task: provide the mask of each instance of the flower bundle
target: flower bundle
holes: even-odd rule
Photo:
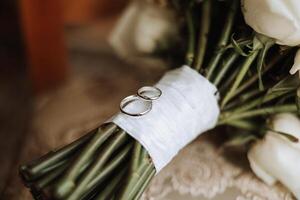
[[[292,67],[295,53],[295,48],[276,44],[276,40],[265,35],[257,33],[247,26],[242,17],[242,9],[247,9],[245,1],[241,10],[240,0],[217,1],[205,0],[200,2],[192,0],[175,0],[167,3],[185,22],[179,34],[185,39],[180,40],[182,49],[178,49],[178,52],[187,52],[180,56],[185,58],[184,62],[177,61],[177,65],[185,64],[192,68],[192,73],[197,72],[218,89],[218,102],[220,113],[216,113],[218,123],[206,124],[209,128],[219,126],[225,126],[233,130],[244,138],[260,138],[269,127],[265,124],[265,119],[274,114],[285,112],[297,113],[298,109],[297,102],[297,89],[300,83],[298,76],[288,74],[288,70]],[[134,200],[139,199],[155,174],[159,171],[150,147],[139,140],[113,120],[112,122],[106,123],[70,144],[49,153],[31,163],[20,167],[20,173],[25,185],[29,187],[35,199],[79,200],[102,199]],[[199,119],[205,122],[207,112],[199,116],[182,121],[192,121],[193,125],[197,124]],[[161,132],[163,132],[164,124],[160,123],[158,114],[157,121],[151,119],[151,125],[162,127]],[[278,134],[290,140],[296,139],[292,135],[278,131]],[[189,134],[189,126],[180,133],[184,135]],[[169,116],[167,122],[171,124],[176,120]],[[181,111],[180,115],[186,116],[186,111]],[[137,118],[129,118],[134,123]],[[199,91],[200,96],[206,92]],[[169,126],[166,131],[173,130]],[[195,138],[195,135],[187,140]],[[202,109],[209,105],[205,104]],[[181,140],[181,137],[174,140]],[[178,74],[176,70],[173,74]],[[155,24],[151,25],[155,28]]]
[[[252,169],[255,174],[266,183],[269,185],[274,185],[278,180],[286,186],[294,195],[298,200],[300,197],[300,173],[299,169],[300,161],[300,145],[299,141],[300,137],[300,121],[298,117],[293,114],[289,113],[281,113],[271,117],[269,124],[270,129],[266,133],[263,140],[258,140],[254,142],[250,149],[248,153],[248,158]],[[293,138],[288,139],[277,132],[287,134]]]

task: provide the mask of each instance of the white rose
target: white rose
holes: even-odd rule
[[[287,187],[294,194],[297,199],[300,199],[300,142],[292,142],[286,137],[272,131],[268,131],[266,135],[263,140],[258,141],[253,145],[248,153],[248,158],[252,169],[254,173],[266,183],[272,185],[277,181],[279,181]],[[279,132],[288,133],[296,138],[300,139],[300,121],[295,115],[286,113],[276,115],[272,120],[273,129]]]
[[[300,0],[242,0],[242,9],[246,23],[250,26],[257,32],[267,36],[276,40],[276,43],[283,45],[294,46],[298,46],[300,43]],[[298,52],[293,66],[289,73],[293,74],[300,70],[300,52]]]
[[[300,0],[242,0],[242,9],[246,23],[252,27],[256,32],[263,34],[276,40],[278,44],[286,45],[291,46],[296,46],[300,44]]]
[[[119,55],[124,58],[129,59],[133,57],[141,57],[146,54],[150,54],[154,52],[158,49],[166,48],[175,41],[179,38],[179,30],[180,26],[178,22],[178,17],[175,11],[172,9],[158,6],[158,5],[144,1],[136,0],[131,2],[124,12],[121,16],[112,33],[109,39],[110,44]],[[149,55],[145,56],[149,58]]]
[[[294,63],[290,71],[291,74],[294,74],[300,70],[300,50],[298,50],[296,54],[294,59]],[[300,72],[299,75],[300,77]]]

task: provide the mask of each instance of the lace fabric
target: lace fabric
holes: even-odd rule
[[[225,158],[222,150],[212,142],[212,138],[206,136],[199,138],[181,151],[175,159],[154,178],[148,189],[144,194],[142,198],[144,200],[158,200],[167,199],[167,196],[173,192],[177,192],[183,195],[189,195],[192,197],[204,197],[208,199],[211,199],[218,195],[223,193],[230,188],[236,188],[241,192],[236,198],[236,200],[294,200],[294,199],[290,192],[281,185],[269,186],[263,183],[252,174],[249,168],[244,168],[238,165],[237,165]]]

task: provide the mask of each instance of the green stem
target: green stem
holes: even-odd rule
[[[210,0],[204,0],[203,3],[201,11],[202,15],[201,16],[201,24],[199,32],[198,41],[198,46],[197,48],[198,52],[196,55],[196,57],[194,65],[195,70],[199,71],[202,65],[204,58],[206,50],[208,38],[209,28],[210,30],[211,13],[212,1]]]
[[[156,172],[154,168],[142,186],[135,197],[134,200],[139,200],[142,195],[146,189],[147,187],[150,183]]]
[[[46,168],[42,168],[36,173],[32,174],[25,169],[23,169],[20,173],[23,180],[27,185],[30,185],[30,183],[35,181],[42,177],[46,174],[50,173],[54,170],[58,169],[65,165],[71,160],[70,158],[66,158],[66,159],[56,162],[58,163],[53,163],[53,165],[51,165]]]
[[[143,173],[147,168],[149,166],[149,162],[142,162],[137,170],[129,173],[128,175],[128,179],[126,183],[123,186],[117,197],[118,200],[128,200],[128,198],[127,198],[133,187],[140,178]]]
[[[256,82],[259,78],[259,76],[260,75],[256,74],[253,76],[238,87],[233,95],[233,97],[237,96],[239,94]],[[272,59],[270,63],[266,66],[262,73],[262,75],[263,75],[275,66],[276,66],[277,63],[287,55],[288,51],[285,54],[277,55]]]
[[[130,192],[131,185],[135,183],[138,179],[138,178],[136,175],[139,170],[143,169],[143,167],[146,167],[145,157],[147,156],[147,151],[142,147],[140,143],[136,141],[131,160],[129,170],[127,181],[125,182],[124,186],[119,193],[121,194],[117,197],[121,199],[125,197],[129,191]]]
[[[214,81],[211,82],[216,86],[218,86],[220,82],[224,77],[224,76],[230,68],[230,67],[234,66],[232,64],[236,61],[239,56],[239,54],[237,52],[233,51],[226,59],[222,64],[221,69],[219,73],[217,73],[217,75]]]
[[[86,185],[95,177],[104,166],[106,162],[115,151],[129,139],[128,133],[127,135],[126,132],[122,130],[121,129],[105,148],[103,148],[101,152],[98,156],[96,160],[89,169],[83,176],[76,186],[72,188],[68,191],[59,191],[58,189],[58,194],[71,194],[65,199],[68,200],[73,200],[80,199],[80,198],[83,194],[85,190]],[[68,180],[65,180],[65,183],[68,183]],[[66,187],[64,188],[57,188],[60,189],[66,189]],[[69,193],[73,190],[72,189],[74,189],[72,193]]]
[[[122,179],[124,179],[124,176],[127,171],[125,167],[120,173],[116,174],[113,178],[104,189],[104,190],[99,193],[94,199],[99,200],[110,200],[112,195],[116,192],[115,191]]]
[[[141,144],[137,141],[135,141],[133,152],[132,159],[132,161],[131,165],[132,165],[130,170],[133,171],[134,171],[138,168],[140,160],[139,160],[142,150],[142,148]]]
[[[69,194],[71,190],[75,188],[75,182],[80,173],[80,169],[84,166],[87,161],[90,160],[93,155],[98,148],[114,133],[117,128],[116,124],[110,123],[102,129],[103,128],[99,128],[98,132],[96,133],[92,139],[87,145],[84,149],[82,153],[80,153],[77,159],[67,172],[66,174],[58,184],[56,188],[56,193],[55,195],[59,198],[65,197],[65,196]]]
[[[195,44],[195,31],[193,17],[192,13],[192,9],[190,8],[188,8],[186,12],[186,19],[188,31],[188,44],[186,56],[186,64],[189,66],[191,66],[193,62],[194,58]]]
[[[237,99],[232,101],[232,102],[227,104],[225,108],[222,110],[228,110],[233,109],[241,105],[242,105],[248,100],[264,92],[265,91],[262,91],[258,88],[256,88],[248,92],[241,94]]]
[[[222,48],[222,51],[226,51],[227,50],[232,49],[239,53],[239,54],[243,56],[247,56],[248,54],[242,50],[246,47],[250,46],[253,42],[253,40],[251,39],[247,39],[235,40],[233,39],[233,35],[231,35],[231,42],[226,46]]]
[[[155,170],[154,167],[153,163],[145,162],[143,163],[142,163],[139,169],[130,176],[129,177],[130,180],[129,181],[125,186],[118,197],[116,198],[119,200],[132,200],[137,193],[139,189],[145,182],[149,175],[151,174],[152,170]]]
[[[257,106],[259,106],[270,101],[280,97],[288,93],[290,91],[284,91],[280,93],[278,91],[276,94],[272,94],[264,96],[261,97],[245,104],[240,107],[237,108],[232,111],[233,112],[235,113],[242,112],[249,110]]]
[[[209,80],[211,80],[211,76],[213,75],[214,70],[218,64],[222,56],[223,52],[222,50],[221,52],[222,47],[226,46],[230,37],[232,29],[234,22],[235,17],[239,6],[239,1],[237,0],[233,0],[233,3],[232,1],[231,6],[228,12],[228,16],[227,16],[223,30],[221,32],[222,34],[218,43],[217,48],[213,56],[208,65],[207,70],[206,78]]]
[[[232,99],[234,94],[236,90],[240,84],[241,82],[244,78],[252,63],[253,63],[257,56],[259,52],[258,50],[257,50],[253,52],[253,54],[246,58],[246,59],[242,65],[240,70],[238,74],[235,79],[235,80],[233,84],[226,95],[225,96],[221,104],[221,108],[224,108],[227,103]]]
[[[45,199],[52,199],[53,195],[49,194],[50,192],[45,190],[49,189],[48,186],[51,187],[51,184],[54,184],[57,179],[61,176],[66,169],[68,169],[69,165],[68,164],[70,163],[65,163],[67,164],[51,172],[44,177],[33,184],[31,188],[32,189],[37,192],[39,192],[43,195],[41,196],[46,196]],[[80,170],[79,174],[81,175],[90,165],[92,163],[93,159],[92,159],[85,163],[85,164]],[[49,195],[44,195],[47,194]]]
[[[31,181],[41,176],[48,171],[51,167],[51,166],[55,165],[59,162],[60,162],[64,159],[65,159],[76,151],[90,140],[92,136],[96,133],[97,129],[90,132],[84,136],[71,143],[60,149],[56,151],[52,151],[43,156],[39,159],[28,165],[24,165],[20,167],[20,172],[25,181],[26,182]]]
[[[68,167],[67,163],[66,165],[64,165],[53,171],[52,171],[49,173],[43,178],[39,180],[34,183],[33,183],[32,187],[36,190],[39,191],[46,187],[48,185],[52,182],[64,172]]]
[[[142,148],[142,151],[140,157],[140,161],[139,162],[141,163],[147,161],[149,159],[149,155],[146,149],[144,148]]]
[[[219,87],[219,90],[223,97],[223,95],[226,91],[227,92],[235,79],[235,78],[239,72],[239,68],[235,68],[229,77],[226,77],[226,78]]]
[[[33,183],[31,187],[34,191],[39,192],[45,196],[45,188],[49,186],[55,182],[63,173],[69,166],[69,164],[68,162],[64,165],[52,171],[48,174],[42,178]],[[90,159],[80,170],[80,175],[87,169],[92,162],[94,160]],[[51,199],[50,195],[46,195],[49,197],[45,199]]]
[[[244,119],[258,116],[263,115],[269,115],[277,113],[286,112],[296,112],[297,110],[297,106],[294,104],[288,104],[286,105],[276,106],[261,108],[245,112],[239,113],[224,113],[220,118],[218,125],[221,125],[229,123],[235,120],[240,120]]]
[[[240,129],[247,130],[251,131],[256,130],[258,129],[257,124],[254,123],[249,121],[239,120],[234,120],[230,121],[226,123],[227,125],[235,127]]]
[[[125,146],[125,148],[120,151],[114,158],[114,159],[109,162],[104,168],[103,170],[99,171],[99,174],[98,174],[86,185],[85,192],[82,193],[86,194],[89,193],[91,191],[105,180],[117,167],[121,165],[126,158],[127,158],[129,153],[132,148],[132,144],[130,142],[129,144]]]
[[[148,166],[139,179],[132,188],[129,194],[128,195],[127,200],[131,200],[134,199],[134,198],[140,190],[141,188],[144,184],[148,178],[155,169],[154,170],[154,166],[152,163],[149,165]]]

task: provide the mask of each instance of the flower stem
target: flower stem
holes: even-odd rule
[[[250,121],[238,120],[231,120],[233,121],[228,121],[226,124],[230,126],[232,126],[240,129],[254,131],[252,130],[256,130],[258,129],[257,124],[254,123]]]
[[[77,159],[66,173],[66,174],[59,183],[56,188],[57,188],[57,194],[54,195],[56,195],[60,198],[65,197],[75,186],[75,181],[79,175],[80,174],[80,170],[85,164],[88,160],[90,160],[96,150],[114,133],[117,128],[116,124],[111,123],[106,126],[107,127],[101,128],[100,127],[97,133],[96,133],[92,139],[87,145],[84,149],[82,153],[80,153]]]
[[[247,101],[252,98],[253,98],[258,95],[263,93],[264,92],[266,91],[262,91],[258,88],[254,88],[256,89],[251,90],[240,95],[237,99],[232,101],[232,102],[227,104],[224,108],[223,111],[228,110],[233,109],[239,106]],[[266,87],[265,90],[267,89]]]
[[[66,146],[56,151],[52,151],[48,153],[44,156],[30,164],[21,166],[20,169],[20,173],[24,179],[25,183],[33,180],[43,175],[48,172],[50,168],[54,168],[51,166],[55,165],[63,160],[67,158],[90,140],[92,136],[96,133],[97,129],[90,132],[89,133]]]
[[[126,200],[130,199],[128,197],[129,195],[132,191],[134,187],[140,180],[142,176],[144,171],[150,166],[154,166],[151,160],[149,160],[149,157],[147,151],[143,148],[142,148],[139,165],[134,171],[130,171],[128,177],[130,177],[127,181],[123,186],[117,197],[118,200]],[[144,179],[143,181],[145,181]]]
[[[62,166],[57,169],[50,172],[43,178],[39,180],[30,187],[33,188],[37,191],[40,191],[47,186],[52,182],[65,171],[68,167],[68,165],[64,165]]]
[[[120,183],[126,173],[127,169],[125,167],[121,172],[117,173],[108,184],[104,189],[104,190],[99,193],[94,199],[99,200],[108,200],[112,199],[111,197],[115,192],[116,188]]]
[[[47,175],[33,183],[32,184],[30,187],[31,189],[35,191],[35,193],[41,193],[43,197],[44,195],[47,194],[48,185],[50,187],[52,186],[49,184],[54,184],[57,179],[68,169],[69,165],[68,161],[67,163],[66,163],[62,166],[48,173]],[[80,175],[89,167],[93,160],[94,159],[92,159],[85,163],[85,164],[80,170]],[[48,194],[46,199],[51,199],[53,195],[49,194]]]
[[[233,97],[237,96],[239,94],[244,91],[244,90],[248,88],[259,79],[259,75],[257,74],[253,75],[253,76],[238,87],[233,95]],[[280,55],[273,56],[275,57],[271,60],[271,61],[265,68],[262,73],[262,75],[263,75],[275,66],[276,66],[276,64],[284,58],[285,58],[288,52],[285,53]]]
[[[237,108],[233,110],[234,113],[243,112],[251,109],[255,107],[268,102],[275,99],[280,97],[288,93],[290,91],[284,91],[282,92],[277,92],[276,94],[272,94],[264,96],[261,97],[253,100],[252,101],[245,104],[240,107]]]
[[[142,151],[142,147],[140,143],[137,141],[135,141],[134,146],[132,158],[132,166],[130,170],[133,171],[134,171],[138,168],[140,161],[140,156]]]
[[[211,80],[214,70],[218,64],[222,56],[223,52],[222,50],[221,52],[222,47],[226,46],[227,43],[231,34],[232,29],[234,22],[235,17],[238,9],[239,1],[237,0],[233,0],[233,1],[228,12],[228,16],[227,16],[223,30],[222,31],[221,30],[222,34],[218,43],[214,54],[208,65],[207,70],[206,78],[209,80]]]
[[[147,168],[148,166],[146,162],[143,162],[136,171],[132,172],[131,171],[128,175],[128,179],[126,183],[122,186],[121,190],[117,196],[117,199],[120,200],[127,200],[128,195],[132,189],[133,185],[139,180],[142,174]]]
[[[235,70],[234,68],[230,76],[225,78],[224,80],[220,86],[219,85],[219,90],[221,94],[223,94],[228,91],[230,87],[235,79],[235,78],[239,72],[239,68],[235,68]]]
[[[106,178],[118,167],[119,167],[128,156],[129,153],[132,148],[133,145],[130,143],[126,145],[125,148],[120,151],[114,158],[114,159],[109,162],[104,168],[104,169],[99,171],[99,172],[86,186],[84,194],[87,194],[96,187],[103,182],[105,178]]]
[[[138,192],[134,199],[135,200],[139,200],[145,190],[154,176],[156,172],[155,173],[155,169],[154,168],[148,177],[145,181],[144,183]]]
[[[133,185],[131,191],[130,189],[130,193],[129,193],[127,198],[125,198],[129,200],[134,199],[134,198],[140,190],[144,184],[145,182],[151,174],[155,169],[154,170],[154,166],[151,162],[151,165],[150,163],[142,174],[138,181]]]
[[[143,147],[141,152],[140,159],[140,164],[144,162],[145,162],[145,159],[146,161],[149,157],[149,155],[146,149],[144,148]]]
[[[186,57],[186,64],[191,67],[194,59],[195,43],[195,31],[193,18],[192,9],[190,8],[189,7],[186,11],[186,19],[188,31],[188,43]]]
[[[153,170],[155,171],[153,163],[148,163],[144,162],[137,171],[132,174],[132,176],[130,176],[130,180],[126,185],[121,194],[117,199],[120,200],[130,200],[134,198],[135,196],[139,191],[139,190],[151,174],[151,173]]]
[[[22,169],[24,170],[21,172],[21,174],[23,178],[24,182],[30,185],[31,182],[35,181],[40,178],[44,175],[51,172],[52,171],[58,169],[62,167],[66,164],[71,160],[70,158],[66,158],[66,159],[59,161],[55,163],[54,163],[46,168],[44,168],[40,169],[37,173],[32,174],[31,172],[26,171],[26,169]]]
[[[232,121],[236,120],[240,120],[244,119],[258,116],[263,115],[267,115],[284,112],[296,112],[297,110],[297,106],[294,104],[286,104],[288,105],[284,105],[268,107],[256,109],[249,111],[238,113],[226,113],[222,114],[218,123],[218,125],[226,124],[231,122]]]
[[[224,108],[226,104],[230,101],[235,93],[236,89],[237,89],[241,82],[244,78],[252,63],[253,63],[257,56],[259,52],[260,51],[256,50],[250,56],[246,58],[242,65],[238,74],[235,79],[234,83],[233,84],[230,88],[228,92],[225,96],[221,104],[221,108]]]
[[[93,179],[104,166],[109,158],[113,153],[117,151],[117,149],[127,141],[129,137],[128,136],[125,131],[121,130],[116,134],[116,136],[109,141],[110,143],[104,148],[101,151],[97,157],[95,161],[89,169],[84,175],[77,185],[76,186],[74,182],[74,187],[69,187],[57,188],[60,189],[70,189],[66,191],[62,191],[57,190],[59,195],[62,194],[71,194],[65,199],[68,200],[72,200],[79,199],[83,194],[85,190],[86,185]],[[63,183],[64,183],[68,184],[69,179],[63,179]]]
[[[201,24],[199,32],[198,41],[198,45],[197,49],[198,53],[197,52],[195,60],[194,65],[194,69],[198,71],[200,70],[203,62],[206,50],[208,37],[209,29],[210,29],[211,13],[212,1],[210,0],[204,0],[203,3],[201,11],[202,15],[201,16]]]
[[[234,51],[230,53],[230,54],[222,64],[220,72],[218,72],[216,77],[212,83],[216,86],[218,86],[220,82],[224,77],[224,76],[230,68],[235,61],[236,61],[239,56],[240,55],[236,52]]]

